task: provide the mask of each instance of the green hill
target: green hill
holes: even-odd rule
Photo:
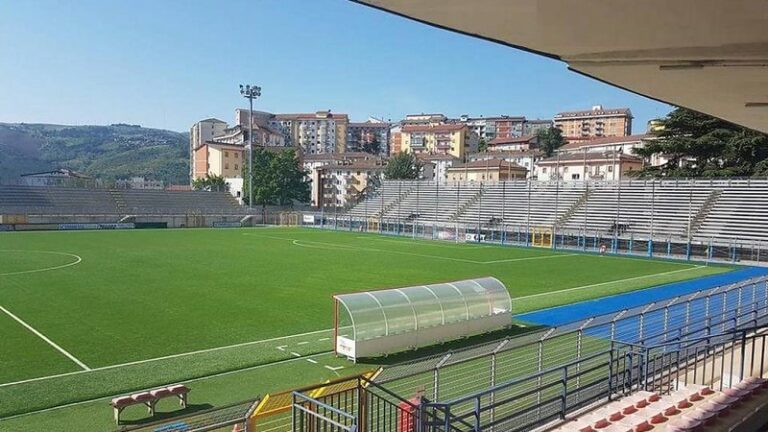
[[[136,125],[118,124],[107,126],[70,126],[43,124],[22,124],[0,123],[0,180],[14,180],[21,174],[58,168],[66,168],[82,172],[92,176],[108,180],[138,176],[165,181],[169,183],[188,183],[188,134],[158,129],[144,128]]]

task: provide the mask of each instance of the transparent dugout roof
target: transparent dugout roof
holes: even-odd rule
[[[417,331],[424,328],[472,320],[503,313],[511,313],[511,298],[507,289],[498,279],[491,277],[444,283],[335,295],[334,297],[340,304],[338,327],[345,333],[352,331],[352,339],[358,341]]]

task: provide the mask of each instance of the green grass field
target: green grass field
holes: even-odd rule
[[[100,398],[177,381],[192,382],[195,402],[216,406],[273,391],[361,371],[372,365],[354,365],[331,355],[332,293],[426,283],[492,275],[503,281],[511,292],[516,313],[722,272],[730,268],[628,257],[611,257],[560,251],[426,241],[358,233],[275,228],[217,230],[161,230],[0,233],[0,340],[4,341],[0,362],[0,419],[0,430],[18,430],[64,423],[74,426],[71,430],[111,430],[111,411]],[[85,424],[80,413],[92,407]],[[125,418],[142,418],[140,409]]]

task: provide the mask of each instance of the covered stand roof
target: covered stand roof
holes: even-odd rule
[[[511,298],[506,288],[499,280],[492,277],[410,287],[335,295],[334,297],[345,310],[353,332],[352,339],[356,341],[368,340],[421,330],[427,328],[473,320],[496,315],[511,313]]]
[[[768,27],[768,9],[766,0],[686,0],[606,1],[536,0],[352,0],[429,24],[526,50],[566,62],[570,69],[640,94],[705,113],[764,132],[768,132]]]

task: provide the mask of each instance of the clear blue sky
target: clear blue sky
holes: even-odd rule
[[[530,118],[550,118],[559,111],[587,108],[600,103],[607,107],[629,106],[635,115],[635,132],[644,132],[646,120],[665,115],[670,107],[569,72],[563,63],[420,24],[343,0],[244,0],[240,1],[164,0],[34,0],[0,0],[0,122],[41,122],[67,124],[105,124],[122,122],[183,131],[198,119],[214,116],[233,123],[234,107],[245,105],[238,92],[238,83],[258,83],[264,90],[256,108],[274,112],[309,112],[326,108],[349,114],[353,120],[363,120],[369,115],[394,119],[416,112],[440,112],[450,115],[524,115]]]

